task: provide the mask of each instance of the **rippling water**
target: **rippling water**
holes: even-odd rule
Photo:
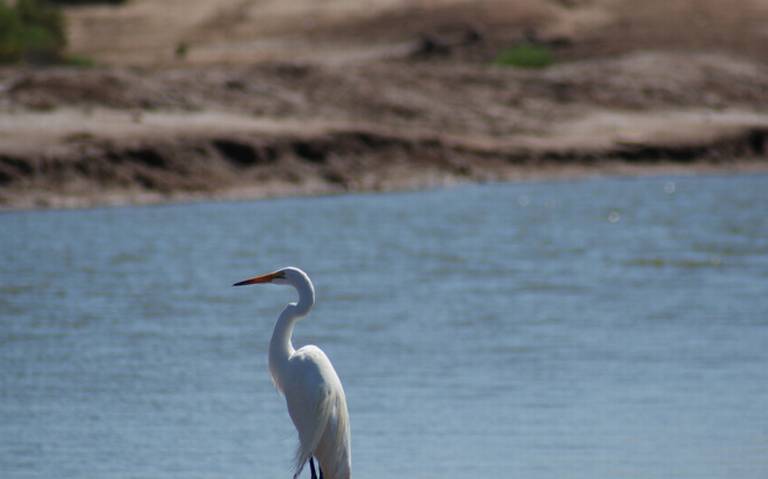
[[[234,281],[290,263],[306,269],[314,279],[319,299],[313,314],[297,326],[295,343],[317,343],[330,355],[345,385],[352,419],[355,478],[523,477],[528,478],[768,478],[768,177],[754,177],[621,179],[463,187],[433,192],[74,211],[23,212],[0,215],[0,474],[4,478],[213,478],[288,477],[295,436],[284,405],[267,376],[266,350],[275,318],[293,294],[279,287],[230,288]]]

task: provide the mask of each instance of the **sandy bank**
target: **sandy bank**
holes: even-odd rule
[[[392,130],[369,124],[281,121],[223,112],[155,113],[133,114],[121,111],[97,109],[86,112],[66,109],[50,113],[15,114],[14,121],[0,125],[5,135],[5,151],[0,157],[0,181],[5,183],[0,199],[5,208],[74,207],[102,204],[148,203],[206,198],[255,198],[273,196],[408,189],[474,181],[492,181],[611,174],[638,174],[707,171],[768,171],[765,155],[768,144],[768,116],[744,111],[713,112],[696,110],[639,112],[595,111],[571,121],[554,122],[546,133],[520,133],[503,137]],[[41,130],[50,136],[41,143]]]

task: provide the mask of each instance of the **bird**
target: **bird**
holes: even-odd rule
[[[270,342],[268,360],[270,373],[275,387],[284,395],[290,417],[298,433],[299,443],[294,459],[293,479],[299,476],[308,461],[312,479],[317,479],[313,458],[318,459],[319,479],[349,479],[351,475],[351,439],[349,415],[345,393],[340,379],[327,355],[316,345],[307,345],[295,350],[292,341],[292,332],[297,321],[307,316],[315,302],[315,290],[312,282],[305,272],[295,267],[286,267],[273,272],[237,282],[233,286],[264,284],[288,285],[294,287],[298,294],[298,301],[289,303],[280,314],[276,322]]]

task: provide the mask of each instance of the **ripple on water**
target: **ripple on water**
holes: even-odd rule
[[[717,268],[722,267],[724,262],[719,256],[713,256],[709,258],[697,259],[673,259],[656,257],[646,258],[640,258],[624,261],[624,265],[630,267],[657,268],[672,268],[686,270]]]
[[[275,319],[294,293],[282,287],[231,288],[233,281],[283,265],[296,264],[311,273],[317,290],[317,308],[296,326],[295,346],[315,342],[327,352],[344,382],[351,410],[356,470],[364,477],[480,477],[504,471],[525,478],[667,477],[764,479],[768,458],[759,448],[768,422],[768,294],[768,229],[764,176],[726,178],[662,178],[489,185],[396,195],[360,195],[268,201],[0,215],[0,245],[0,469],[4,477],[229,477],[279,477],[287,471],[295,436],[285,405],[270,383],[266,355]]]

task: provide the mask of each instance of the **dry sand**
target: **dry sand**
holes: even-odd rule
[[[122,7],[81,7],[68,10],[73,52],[93,57],[103,66],[87,69],[0,68],[0,207],[15,208],[169,201],[211,197],[236,198],[414,188],[462,182],[607,174],[714,171],[768,171],[768,4],[759,1],[671,0],[450,1],[346,0],[325,1],[135,0]],[[497,52],[524,39],[552,47],[558,61],[546,70],[523,70],[490,65]],[[184,44],[186,56],[175,54]]]

